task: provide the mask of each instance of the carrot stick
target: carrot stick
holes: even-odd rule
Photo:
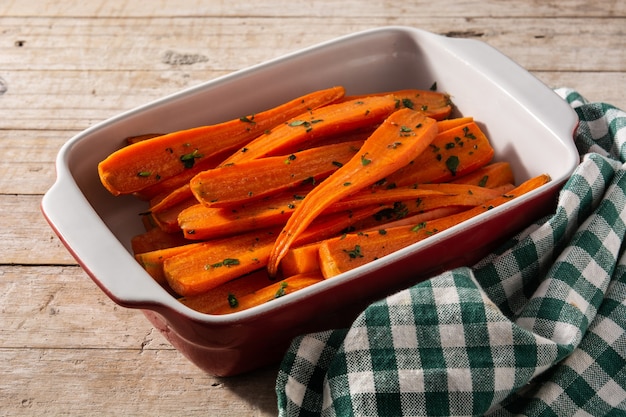
[[[292,276],[286,279],[276,282],[254,292],[235,299],[231,298],[231,303],[227,305],[223,305],[212,310],[211,314],[219,315],[232,313],[245,310],[254,307],[295,292],[324,280],[320,272],[316,273],[309,273]]]
[[[156,213],[165,210],[174,206],[184,201],[195,198],[191,190],[190,184],[188,182],[183,185],[173,190],[165,196],[160,198],[157,198],[150,202],[150,213]]]
[[[298,115],[264,135],[258,137],[233,154],[224,161],[222,165],[232,164],[268,156],[285,155],[304,148],[304,143],[313,141],[328,136],[333,136],[368,126],[378,124],[396,109],[396,102],[392,96],[382,96],[378,97],[368,97],[358,100],[353,100],[325,106]]]
[[[454,184],[423,184],[419,186],[426,193],[435,191],[438,192],[434,194],[416,195],[413,199],[406,191],[404,196],[400,193],[404,198],[396,200],[392,208],[379,211],[376,215],[353,225],[358,230],[387,227],[386,223],[395,222],[407,217],[430,212],[444,208],[454,208],[454,212],[465,210],[484,203],[511,190],[513,185],[504,186],[493,189],[488,189],[472,185]]]
[[[454,180],[450,183],[471,184],[481,186],[481,187],[492,188],[507,184],[512,184],[515,182],[513,172],[509,162],[493,162]]]
[[[167,281],[164,272],[163,266],[166,259],[181,254],[194,248],[199,244],[197,243],[191,243],[189,244],[177,246],[140,253],[135,255],[135,258],[140,265],[161,285],[167,285]]]
[[[313,187],[306,186],[291,190],[282,192],[251,203],[238,206],[220,207],[208,207],[203,204],[194,204],[182,210],[178,216],[178,225],[188,239],[199,240],[211,239],[240,233],[244,231],[273,226],[283,226]],[[415,199],[429,195],[443,194],[438,190],[406,189],[379,189],[356,194],[334,203],[324,210],[324,214],[356,209],[361,207],[386,204],[401,200]]]
[[[218,238],[261,228],[284,225],[291,214],[304,197],[311,190],[312,184],[291,190],[284,191],[260,200],[227,208],[215,207],[208,207],[201,203],[194,204],[180,212],[178,216],[178,225],[188,239],[198,240]]]
[[[170,257],[164,261],[163,268],[167,281],[172,289],[181,296],[195,295],[213,289],[224,283],[243,275],[266,266],[276,237],[280,231],[280,227],[252,231],[229,237],[200,242],[197,247],[178,256]],[[306,231],[299,236],[295,243],[301,245],[336,236],[352,224],[374,214],[379,209],[377,205],[352,211],[335,213],[319,217]]]
[[[149,200],[151,207],[159,203],[159,201],[168,199],[172,193],[179,193],[179,189],[188,186],[189,182],[194,176],[203,171],[214,168],[221,162],[226,152],[220,152],[210,157],[201,159],[196,162],[193,167],[186,169],[182,172],[166,179],[164,179],[152,185],[133,193],[137,197],[144,200]]]
[[[302,233],[317,216],[333,203],[381,179],[405,165],[415,158],[432,142],[437,132],[436,121],[410,109],[401,109],[394,113],[369,137],[356,155],[308,194],[301,205],[296,209],[279,235],[273,248],[268,265],[268,270],[271,276],[275,276],[280,261],[296,238]]]
[[[290,248],[290,249],[282,260],[280,266],[281,274],[283,277],[287,277],[300,274],[319,271],[321,274],[318,257],[318,249],[321,242],[316,242],[311,244]]]
[[[165,209],[155,212],[150,213],[154,223],[163,231],[169,233],[174,233],[182,231],[178,222],[178,217],[181,212],[191,206],[197,204],[197,201],[192,197],[177,203]]]
[[[381,228],[388,229],[401,226],[415,225],[416,224],[441,218],[462,212],[468,210],[468,208],[464,206],[445,206],[414,214],[409,214],[404,217],[400,217],[395,220],[391,220],[381,224],[380,220],[377,224],[365,221],[354,225],[355,232],[361,232],[368,231],[368,232],[380,230]]]
[[[439,133],[470,123],[474,121],[473,117],[469,116],[462,117],[440,120],[438,123]]]
[[[238,300],[244,296],[255,292],[273,283],[264,269],[261,269],[228,282],[213,289],[197,295],[178,298],[181,303],[192,309],[203,313],[212,314],[213,311],[239,304]]]
[[[134,254],[138,254],[155,250],[178,246],[189,243],[181,233],[168,233],[157,227],[149,229],[145,232],[131,238],[131,247]]]
[[[398,108],[402,107],[412,109],[421,112],[425,115],[436,120],[442,120],[448,117],[452,110],[452,103],[449,95],[434,91],[415,89],[399,90],[360,95],[353,95],[344,97],[342,101],[361,99],[368,97],[390,95],[395,97],[398,102]]]
[[[164,261],[163,268],[168,285],[178,294],[184,296],[196,295],[217,287],[222,284],[263,267],[268,254],[276,236],[276,231],[270,229],[252,233],[248,233],[221,239],[202,242],[197,244],[198,246],[178,256],[169,257]]]
[[[246,161],[205,171],[194,177],[190,183],[191,189],[198,201],[210,207],[221,207],[237,205],[253,201],[275,193],[316,181],[326,177],[352,158],[360,148],[363,142],[349,142],[312,148],[286,156],[276,156]]]
[[[306,111],[335,101],[344,95],[344,87],[335,87],[329,89],[316,91],[254,115],[250,115],[222,123],[174,132],[132,144],[114,152],[99,164],[98,171],[102,184],[114,195],[133,193],[192,168],[198,162],[226,149],[235,150],[255,137],[293,117]]]
[[[495,207],[506,203],[519,196],[537,188],[551,180],[547,175],[541,175],[530,179],[504,195],[488,201],[484,204],[462,212],[445,217],[412,225],[384,229],[377,232],[351,234],[327,240],[321,243],[319,247],[320,266],[325,277],[328,278],[389,254],[459,224],[464,221],[487,211]]]
[[[467,173],[475,170],[489,163],[493,157],[494,151],[489,141],[476,123],[471,123],[441,132],[432,142],[429,148],[408,165],[388,176],[382,186],[389,187],[435,182],[448,182]]]

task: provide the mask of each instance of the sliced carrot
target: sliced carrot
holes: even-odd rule
[[[409,187],[403,187],[401,188],[388,189],[374,188],[368,188],[350,195],[338,201],[332,203],[324,212],[343,210],[348,210],[370,205],[381,204],[393,204],[394,202],[406,200],[415,200],[448,194],[444,191]]]
[[[410,109],[401,109],[392,114],[365,142],[357,154],[307,195],[300,206],[296,209],[279,235],[273,248],[268,265],[269,274],[274,276],[278,269],[278,264],[296,238],[306,229],[313,220],[329,206],[335,202],[370,185],[407,164],[425,150],[437,134],[437,126],[436,121]]]
[[[327,105],[298,115],[264,135],[260,136],[247,144],[224,161],[222,165],[232,164],[268,156],[285,155],[305,148],[304,144],[324,137],[333,136],[378,124],[396,109],[396,102],[392,96],[380,96],[347,101],[340,103]]]
[[[281,273],[283,277],[287,277],[304,273],[315,272],[321,272],[318,257],[318,250],[320,242],[313,243],[297,247],[290,248],[290,249],[282,260],[280,266]]]
[[[474,121],[474,118],[470,116],[465,116],[467,117],[462,117],[446,119],[438,121],[438,129],[439,133],[446,131],[459,126],[465,125]]]
[[[232,206],[250,202],[288,189],[298,187],[325,178],[351,159],[356,154],[363,143],[359,141],[322,146],[306,150],[285,156],[270,157],[246,161],[205,171],[194,177],[190,183],[191,189],[198,201],[210,207],[219,207]]]
[[[498,206],[506,203],[519,196],[537,188],[551,180],[547,175],[541,175],[528,180],[506,194],[491,200],[480,206],[449,216],[408,226],[381,229],[377,232],[351,234],[327,240],[321,243],[319,247],[320,266],[325,277],[328,278],[387,255],[395,251],[420,241]]]
[[[174,256],[179,255],[196,247],[199,243],[189,243],[189,244],[177,246],[140,253],[135,255],[135,258],[144,269],[161,285],[167,285],[167,281],[164,272],[163,266],[166,259]]]
[[[244,296],[255,292],[273,283],[264,269],[261,269],[228,282],[213,289],[194,296],[182,297],[178,299],[181,303],[192,309],[203,313],[212,314],[213,311],[239,304],[238,300]]]
[[[280,231],[280,227],[257,230],[225,238],[200,242],[197,247],[180,255],[169,258],[164,261],[163,268],[167,281],[172,289],[180,295],[186,296],[198,294],[215,288],[231,280],[266,266],[276,237]],[[311,227],[297,239],[296,244],[306,244],[337,235],[354,223],[374,214],[380,207],[374,206],[352,211],[335,213],[319,217]]]
[[[250,230],[273,226],[283,226],[313,187],[309,185],[292,190],[285,191],[260,200],[238,206],[222,207],[208,207],[202,204],[193,204],[181,211],[178,217],[178,224],[188,239],[199,240],[211,239],[235,234]],[[328,214],[375,205],[391,204],[395,201],[420,198],[429,195],[443,194],[439,191],[405,188],[407,189],[379,189],[358,193],[334,203],[324,210],[324,214]]]
[[[189,243],[189,241],[185,239],[182,233],[168,233],[157,227],[154,227],[141,234],[133,236],[131,239],[131,247],[134,254],[142,253],[181,245]]]
[[[421,112],[427,116],[439,120],[447,119],[452,111],[452,103],[449,95],[444,93],[428,90],[410,89],[374,93],[355,96],[353,95],[344,97],[343,101],[362,99],[368,97],[390,95],[395,97],[398,102],[398,107],[409,108]]]
[[[395,227],[412,225],[441,218],[462,212],[468,210],[468,208],[464,206],[446,206],[444,207],[436,208],[415,214],[409,214],[405,216],[402,216],[394,220],[390,220],[383,223],[379,220],[377,223],[365,221],[355,224],[354,227],[356,232],[375,231],[383,229],[387,230]]]
[[[166,195],[162,197],[158,197],[154,199],[150,202],[150,213],[156,213],[165,210],[177,205],[182,202],[190,199],[194,198],[189,182],[188,182],[173,190]]]
[[[276,282],[254,292],[232,300],[231,304],[222,306],[213,310],[211,314],[219,315],[232,313],[245,310],[257,306],[261,305],[272,300],[277,299],[305,288],[322,281],[324,279],[320,272],[315,273],[310,273],[292,276],[283,280]]]
[[[382,210],[375,215],[353,225],[358,230],[386,227],[390,227],[385,223],[396,222],[407,217],[426,213],[444,208],[453,208],[452,212],[462,211],[484,203],[514,188],[513,184],[493,189],[488,189],[471,185],[443,183],[445,184],[423,184],[418,187],[427,194],[410,197],[410,188],[403,193],[398,193],[401,199],[396,200],[392,208]]]
[[[168,258],[164,261],[163,268],[168,284],[178,294],[184,296],[196,295],[217,287],[227,282],[263,267],[276,236],[276,231],[270,229],[252,233],[248,233],[221,239],[198,243],[196,247],[180,255]]]
[[[500,162],[493,162],[458,178],[450,182],[452,183],[480,185],[481,187],[492,188],[507,184],[511,184],[515,183],[514,176],[510,163],[505,161]]]
[[[300,203],[306,194],[312,189],[313,185],[307,185],[291,190],[281,192],[263,199],[232,207],[211,207],[198,203],[184,209],[178,214],[178,225],[188,239],[198,240],[218,238],[261,228],[284,225],[291,214]]]
[[[177,202],[171,199],[173,195],[181,196],[181,190],[189,186],[189,181],[200,172],[215,168],[229,152],[218,152],[217,154],[197,161],[194,166],[184,171],[169,178],[164,179],[151,186],[142,189],[134,193],[135,196],[143,200],[149,200],[151,208],[163,201],[164,205]],[[187,195],[191,195],[190,190]],[[166,207],[158,207],[161,209]],[[180,201],[180,198],[176,198]]]
[[[476,123],[472,123],[447,130],[437,135],[430,145],[430,147],[409,164],[390,175],[381,183],[383,187],[389,187],[438,182],[447,182],[479,168],[490,162],[495,152],[488,139]]]
[[[180,213],[189,207],[197,204],[197,202],[193,197],[181,201],[165,209],[155,212],[150,213],[151,217],[158,228],[168,233],[176,233],[182,231],[178,222],[178,217]]]
[[[114,195],[134,193],[181,173],[215,154],[228,149],[235,150],[259,135],[287,120],[310,109],[325,105],[342,97],[345,91],[342,86],[316,91],[254,115],[250,115],[222,123],[178,131],[128,145],[113,153],[99,164],[98,171],[102,184]]]

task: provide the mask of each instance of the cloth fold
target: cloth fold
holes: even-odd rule
[[[589,102],[574,90],[564,88],[554,90],[576,110],[580,121],[574,139],[582,161],[561,191],[555,212],[530,226],[477,264],[448,271],[370,305],[349,327],[296,337],[282,361],[276,383],[280,416],[513,416],[581,416],[626,415],[626,257],[623,246],[626,230],[626,113],[608,104]]]

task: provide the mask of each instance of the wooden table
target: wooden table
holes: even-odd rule
[[[359,30],[386,25],[408,25],[451,36],[479,39],[499,48],[551,87],[570,86],[594,101],[605,101],[626,110],[626,1],[589,2],[584,0],[523,1],[403,1],[261,0],[246,2],[207,0],[150,1],[35,0],[0,2],[0,133],[3,155],[0,165],[0,234],[3,248],[0,255],[0,415],[165,415],[276,416],[274,385],[276,366],[234,378],[220,379],[205,374],[176,352],[139,312],[118,307],[101,292],[73,260],[45,222],[38,208],[42,195],[55,179],[54,160],[59,147],[73,135],[104,119],[167,94],[310,45]]]

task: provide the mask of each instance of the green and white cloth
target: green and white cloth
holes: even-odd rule
[[[454,269],[370,305],[350,327],[297,337],[283,359],[276,384],[280,416],[513,416],[626,416],[626,256],[623,245],[626,235],[626,113],[610,105],[589,102],[572,89],[555,90],[571,104],[581,120],[574,137],[582,161],[561,191],[555,213],[532,225],[475,266]]]

